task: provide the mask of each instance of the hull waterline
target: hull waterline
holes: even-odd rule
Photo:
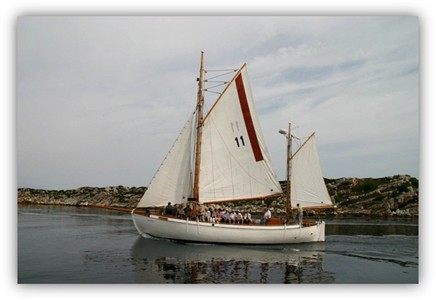
[[[142,236],[151,236],[160,238],[190,242],[230,244],[255,244],[259,245],[284,244],[318,242],[325,242],[325,222],[321,221],[311,226],[301,227],[298,225],[280,225],[274,226],[217,224],[164,217],[153,215],[148,216],[132,213],[132,216],[135,227]]]

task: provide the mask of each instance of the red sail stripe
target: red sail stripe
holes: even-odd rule
[[[241,74],[235,79],[239,100],[245,123],[250,142],[256,162],[261,161],[264,159],[259,143],[256,133],[251,115],[250,110],[247,99],[244,85]]]

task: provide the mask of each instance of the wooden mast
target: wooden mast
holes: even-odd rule
[[[204,75],[203,60],[203,56],[204,52],[202,50],[201,54],[200,69],[200,74],[198,80],[198,85],[197,108],[197,115],[196,136],[195,167],[194,174],[193,197],[195,201],[199,201],[199,182],[201,154],[201,141],[202,137],[203,115],[203,111],[204,97],[203,93]]]
[[[286,186],[286,203],[285,207],[286,211],[286,221],[287,223],[290,219],[290,213],[292,208],[291,201],[291,170],[292,148],[291,122],[288,124],[287,141],[287,166],[286,179],[287,177]]]

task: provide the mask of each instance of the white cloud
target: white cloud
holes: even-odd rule
[[[351,176],[382,176],[394,173],[409,173],[418,177],[418,165],[401,163],[406,159],[418,162],[419,142],[418,99],[419,95],[419,26],[415,17],[22,17],[17,24],[17,137],[18,185],[59,188],[86,185],[147,185],[195,105],[200,50],[206,53],[206,68],[236,68],[246,61],[260,118],[272,157],[280,177],[284,174],[283,162],[284,150],[282,138],[276,132],[290,121],[297,126],[296,133],[304,136],[315,130],[318,134],[321,159],[326,158],[324,173],[328,177]],[[377,165],[367,163],[370,157]]]

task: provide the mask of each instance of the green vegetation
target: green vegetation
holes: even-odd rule
[[[411,179],[410,177],[410,181],[413,187],[414,188],[418,189],[419,187],[419,182],[417,178],[413,177]]]
[[[343,196],[339,195],[334,195],[334,200],[336,204],[339,204],[343,202],[344,200]]]
[[[367,181],[369,182],[363,182],[359,184],[353,188],[353,192],[358,194],[363,193],[368,193],[377,189],[378,188],[378,184],[376,182],[372,181]]]
[[[364,194],[372,192],[379,188],[381,185],[385,185],[389,183],[390,179],[387,177],[385,177],[381,178],[367,178],[361,179],[359,183],[351,189],[354,194],[360,194],[364,193]]]

